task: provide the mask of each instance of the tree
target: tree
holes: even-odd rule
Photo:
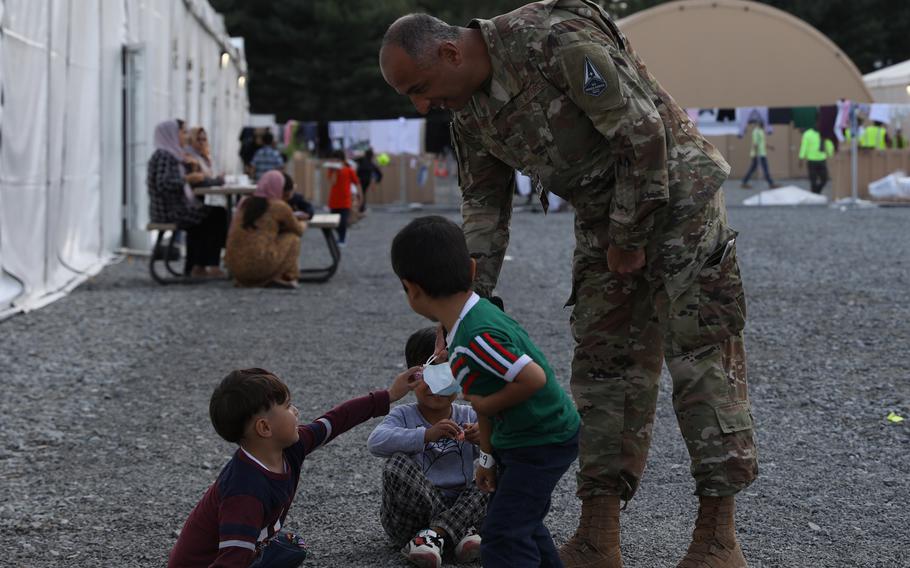
[[[275,113],[279,119],[331,120],[388,118],[416,115],[410,102],[387,86],[381,76],[378,64],[378,51],[385,28],[398,17],[411,12],[431,13],[453,24],[465,25],[473,18],[488,18],[524,5],[523,0],[311,0],[210,0],[213,6],[223,14],[229,34],[244,37],[249,68],[248,84],[253,112]],[[848,54],[863,73],[910,58],[910,10],[906,0],[764,0],[768,4],[786,11],[816,27]],[[607,11],[619,18],[662,3],[667,0],[597,0]]]
[[[457,3],[440,0],[278,0],[266,2],[250,0],[212,0],[212,5],[224,15],[226,27],[231,35],[244,37],[249,71],[248,82],[252,112],[275,113],[280,121],[292,118],[314,120],[374,119],[416,115],[408,100],[394,92],[383,80],[378,65],[378,53],[382,37],[388,25],[405,13],[426,11],[453,23],[467,24],[471,17],[490,17],[524,4],[523,0],[465,0]]]

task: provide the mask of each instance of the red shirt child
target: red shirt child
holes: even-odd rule
[[[342,162],[341,168],[335,171],[330,174],[333,184],[331,188],[328,201],[328,205],[330,209],[351,209],[352,205],[352,195],[351,188],[352,184],[359,186],[359,180],[355,170],[349,166],[346,162]]]

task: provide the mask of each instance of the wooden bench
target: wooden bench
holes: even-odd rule
[[[340,263],[341,253],[333,232],[340,224],[340,214],[315,214],[307,223],[309,228],[317,229],[321,229],[332,260],[329,266],[322,268],[311,268],[301,269],[299,279],[302,282],[327,282],[335,273]]]

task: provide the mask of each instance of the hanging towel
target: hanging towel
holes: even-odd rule
[[[891,119],[891,104],[873,103],[870,108],[869,117],[870,121],[877,121],[885,124],[889,124]]]
[[[810,128],[814,128],[817,118],[818,112],[818,108],[814,106],[809,107],[797,107],[793,108],[793,119],[794,127],[804,130]]]
[[[780,107],[776,108],[769,108],[768,123],[772,125],[789,125],[792,121],[792,109],[788,107]]]
[[[819,107],[819,112],[817,124],[822,139],[830,140],[834,142],[835,150],[838,146],[838,139],[836,135],[835,121],[838,111],[838,107],[834,105],[825,106]]]

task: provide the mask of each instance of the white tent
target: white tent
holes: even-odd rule
[[[910,104],[910,60],[878,70],[863,76],[865,84],[872,94],[875,102],[897,104]]]
[[[147,248],[146,224],[148,206],[144,168],[152,150],[154,126],[160,121],[177,117],[207,128],[216,164],[230,172],[237,169],[238,134],[247,114],[244,54],[227,37],[221,17],[203,0],[0,0],[0,251],[0,317],[16,311],[34,309],[57,298],[100,269],[122,245]]]

